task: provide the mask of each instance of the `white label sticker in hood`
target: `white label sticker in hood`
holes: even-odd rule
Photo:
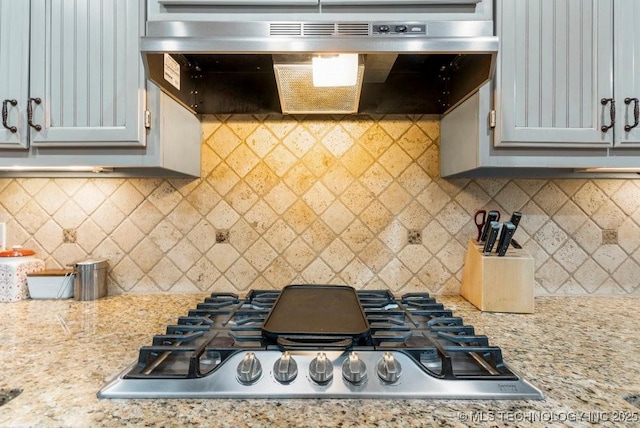
[[[180,90],[180,67],[179,63],[168,54],[164,53],[164,79],[177,89]]]

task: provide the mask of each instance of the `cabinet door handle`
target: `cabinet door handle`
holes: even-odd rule
[[[10,126],[7,124],[8,114],[8,109],[7,104],[11,104],[12,106],[16,106],[17,104],[17,100],[13,99],[9,100],[10,99],[5,99],[2,104],[2,123],[4,127],[4,128],[8,129],[11,133],[16,133],[17,131],[17,127],[15,126]]]
[[[610,118],[611,120],[609,125],[602,125],[601,130],[602,132],[606,132],[614,126],[615,122],[616,111],[615,104],[615,100],[612,98],[603,98],[602,100],[601,98],[601,103],[604,107],[605,106],[609,103],[611,103],[610,110]]]
[[[628,132],[632,129],[638,126],[639,122],[639,99],[637,98],[625,98],[624,102],[628,105],[632,102],[634,103],[634,124],[632,125],[625,124],[624,129],[627,133]]]
[[[33,121],[33,111],[32,102],[35,102],[38,106],[42,102],[41,98],[29,98],[27,108],[27,117],[29,126],[33,127],[36,131],[40,131],[42,128],[42,126],[38,124],[34,124]]]

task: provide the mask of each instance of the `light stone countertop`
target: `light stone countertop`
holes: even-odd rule
[[[482,313],[462,298],[455,296],[438,296],[438,300],[475,328],[477,333],[487,335],[492,345],[501,346],[506,363],[546,393],[543,401],[385,400],[257,400],[197,399],[119,400],[97,399],[96,394],[108,378],[120,372],[137,358],[139,346],[150,344],[153,334],[164,333],[166,327],[202,299],[204,295],[121,295],[88,302],[69,300],[30,300],[0,305],[0,390],[19,388],[24,392],[0,407],[0,426],[231,426],[235,427],[282,426],[468,426],[471,418],[500,426],[526,426],[531,419],[542,419],[542,425],[599,426],[636,426],[640,424],[640,409],[622,398],[627,395],[640,395],[639,297],[537,297],[535,315]]]

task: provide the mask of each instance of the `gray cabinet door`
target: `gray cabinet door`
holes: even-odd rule
[[[11,148],[24,148],[28,146],[28,131],[25,119],[26,106],[28,90],[29,66],[29,1],[0,0],[0,107],[5,109],[7,127],[0,125],[0,149]],[[15,132],[7,128],[15,127]],[[15,100],[15,105],[11,102]]]
[[[634,111],[640,95],[640,25],[640,0],[615,0],[615,21],[616,25],[615,40],[615,87],[617,114],[615,133],[616,137],[615,145],[622,147],[640,147],[640,125],[634,127],[635,122]],[[625,130],[625,126],[630,127]]]
[[[496,102],[501,124],[495,146],[546,147],[607,147],[613,144],[614,128],[603,132],[601,126],[610,124],[610,103],[603,105],[600,100],[613,98],[613,0],[534,0],[518,1],[506,0],[498,2],[497,21],[501,45],[498,72],[499,85]]]
[[[144,145],[143,109],[144,95],[139,44],[140,29],[144,28],[142,20],[143,2],[136,0],[103,1],[99,0],[31,0],[31,58],[30,97],[42,99],[40,105],[33,103],[33,121],[42,126],[41,131],[31,130],[31,145],[36,146],[65,146],[70,147]]]

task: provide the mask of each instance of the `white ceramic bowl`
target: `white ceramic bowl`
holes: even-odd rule
[[[74,293],[74,275],[72,270],[60,270],[46,270],[28,274],[27,279],[29,294],[32,299],[65,299],[73,297]]]

